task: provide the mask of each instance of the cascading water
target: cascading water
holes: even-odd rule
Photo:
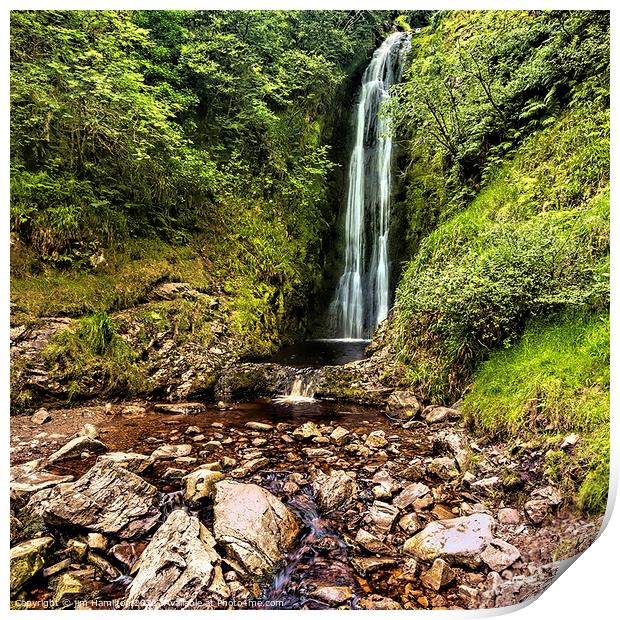
[[[363,76],[359,99],[354,118],[354,143],[348,169],[348,186],[344,226],[345,258],[343,271],[330,310],[337,337],[356,339],[367,338],[388,313],[390,299],[389,278],[389,248],[388,241],[390,218],[392,139],[389,133],[390,118],[380,112],[382,104],[390,99],[389,87],[401,79],[405,56],[410,46],[409,34],[396,32],[389,35],[376,51]]]

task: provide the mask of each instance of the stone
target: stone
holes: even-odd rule
[[[130,571],[131,571],[140,557],[145,547],[144,543],[136,543],[122,542],[111,547],[110,552],[115,559],[128,567]]]
[[[403,608],[399,603],[390,598],[376,594],[372,594],[359,600],[359,605],[362,609],[371,610],[399,610]]]
[[[263,467],[269,463],[269,459],[264,457],[260,457],[245,462],[239,467],[230,471],[229,475],[234,478],[243,478],[248,476]]]
[[[163,480],[177,480],[182,478],[186,475],[186,471],[184,469],[174,468],[171,467],[166,469],[162,476]]]
[[[416,395],[409,391],[395,391],[388,397],[387,401],[388,407],[393,410],[402,409],[412,410],[416,415],[421,409],[421,405]]]
[[[166,521],[157,531],[140,558],[139,569],[128,591],[126,602],[127,608],[172,609],[194,609],[207,605],[210,601],[229,597],[230,591],[224,580],[221,567],[221,559],[215,549],[216,542],[205,526],[195,517],[189,515],[182,510],[176,510],[171,513]]]
[[[312,485],[317,505],[322,512],[327,513],[345,506],[357,494],[357,486],[354,479],[342,470],[332,470],[328,476],[324,472],[319,472],[313,481]]]
[[[428,471],[443,480],[448,481],[459,476],[459,472],[454,459],[449,457],[437,457],[439,458],[432,459],[428,466]]]
[[[542,524],[550,514],[550,503],[545,499],[535,499],[529,501],[524,504],[524,511],[529,520],[536,525]]]
[[[381,554],[389,553],[389,549],[378,537],[363,529],[360,529],[356,535],[355,542],[364,549],[372,553]]]
[[[274,427],[270,424],[258,422],[250,421],[245,424],[246,427],[253,430],[264,432],[266,432],[274,430]]]
[[[385,447],[389,442],[385,437],[385,433],[382,429],[369,433],[365,443],[366,446],[371,449],[377,449]]]
[[[565,450],[569,450],[575,446],[579,441],[579,435],[575,433],[571,433],[564,438],[560,446],[560,449]]]
[[[122,575],[119,569],[118,569],[107,560],[95,552],[88,552],[86,559],[87,563],[95,567],[95,574],[103,578],[108,581],[113,581]]]
[[[51,566],[44,568],[42,572],[43,577],[47,578],[65,570],[70,567],[71,563],[71,559],[67,558]]]
[[[88,547],[87,543],[81,540],[73,539],[67,540],[65,551],[69,556],[78,562],[83,562],[86,558],[88,551]]]
[[[311,593],[311,598],[329,605],[339,605],[353,598],[353,592],[351,588],[347,586],[320,586]]]
[[[459,563],[476,567],[481,561],[480,555],[492,539],[493,519],[487,514],[479,513],[469,516],[431,522],[420,532],[405,542],[403,548],[404,552],[424,561],[429,561],[440,558],[452,563]]]
[[[438,406],[431,406],[426,408],[425,408],[421,415],[424,420],[429,424],[434,424],[444,422],[450,419],[458,419],[461,415],[458,410],[446,407]]]
[[[159,403],[154,405],[154,411],[167,414],[176,415],[194,415],[206,411],[206,406],[201,403],[195,403],[190,402],[186,403],[176,403],[172,404],[168,403]]]
[[[491,569],[492,571],[501,572],[510,566],[521,557],[520,551],[516,547],[505,541],[500,539],[493,539],[482,553],[481,558]]]
[[[332,442],[336,445],[341,446],[347,443],[349,439],[350,431],[341,426],[337,426],[332,432],[329,437]]]
[[[93,424],[87,423],[81,429],[78,434],[80,436],[90,437],[92,439],[96,439],[100,437],[100,433],[97,427]]]
[[[54,606],[63,607],[70,602],[87,591],[85,583],[78,577],[70,573],[63,573],[54,583],[54,592],[52,600]]]
[[[51,416],[48,411],[44,408],[40,408],[32,415],[30,419],[32,423],[40,425],[44,424],[52,420]]]
[[[393,500],[393,505],[403,510],[412,505],[414,501],[426,496],[431,492],[430,488],[426,485],[422,483],[413,483],[406,486],[400,494]]]
[[[497,513],[497,519],[500,524],[505,525],[518,525],[521,521],[521,517],[518,510],[511,508],[500,508]]]
[[[225,478],[224,473],[205,468],[196,470],[184,477],[185,485],[185,499],[196,502],[205,498],[212,498],[214,493],[214,484]]]
[[[104,534],[113,534],[122,538],[141,538],[154,527],[161,517],[160,505],[160,495],[157,489],[138,476],[113,462],[97,462],[87,473],[75,482],[60,484],[55,487],[41,491],[32,496],[27,506],[30,510],[50,524],[76,526]]]
[[[492,476],[487,478],[481,479],[470,483],[470,487],[471,491],[483,496],[488,496],[501,487],[501,479],[497,476]]]
[[[106,445],[100,441],[87,436],[78,436],[71,440],[57,451],[47,458],[47,463],[52,463],[63,460],[70,459],[80,456],[84,452],[94,452],[94,453],[106,451],[107,449]]]
[[[397,559],[391,556],[369,557],[364,557],[356,556],[351,559],[351,563],[354,569],[362,576],[366,576],[378,570],[397,565]]]
[[[333,454],[330,450],[321,448],[304,448],[303,450],[304,454],[311,459],[327,457],[333,456]]]
[[[193,447],[189,444],[166,444],[154,450],[151,456],[154,459],[162,459],[175,458],[187,456],[191,453]]]
[[[416,462],[411,464],[406,468],[398,473],[401,477],[407,480],[414,481],[419,481],[425,474],[425,466],[421,463]]]
[[[215,484],[214,513],[214,533],[219,546],[253,577],[268,578],[282,561],[284,553],[290,549],[300,531],[300,524],[294,514],[279,500],[267,491],[254,484],[243,484],[224,480]]]
[[[440,558],[437,558],[433,563],[430,569],[421,574],[420,579],[426,587],[438,591],[443,587],[452,582],[455,578],[455,574],[447,562]]]
[[[386,503],[379,501],[375,501],[372,505],[369,512],[369,518],[376,532],[384,535],[390,532],[395,521],[399,514],[398,508]]]
[[[412,514],[407,514],[400,519],[398,524],[401,529],[407,534],[412,535],[422,529],[422,524],[420,518],[414,513],[410,513]]]
[[[89,548],[92,549],[105,551],[107,548],[107,539],[101,534],[92,532],[87,535],[87,543]]]
[[[50,547],[55,540],[50,537],[41,537],[23,542],[10,549],[10,589],[11,593],[15,593],[44,566],[46,556]]]
[[[531,497],[536,499],[540,498],[546,500],[550,506],[554,507],[560,505],[563,500],[561,492],[555,487],[550,485],[545,487],[536,489],[531,493]]]
[[[318,437],[322,435],[322,433],[314,422],[307,422],[292,431],[293,439],[302,440],[308,440],[314,437]]]
[[[24,475],[10,483],[10,493],[12,501],[19,500],[25,500],[35,493],[44,489],[53,487],[59,484],[73,481],[73,476],[69,475],[62,476],[50,473],[46,471],[35,471],[31,473]]]
[[[201,429],[197,426],[189,426],[186,430],[184,434],[187,435],[197,435],[201,433]]]
[[[113,462],[133,473],[139,474],[146,470],[153,464],[154,460],[152,457],[138,453],[128,452],[110,452],[97,457],[97,463]]]

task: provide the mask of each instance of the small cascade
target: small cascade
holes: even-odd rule
[[[280,395],[274,399],[274,402],[280,403],[313,402],[315,393],[318,385],[319,373],[317,369],[306,368],[299,371],[293,376],[291,384],[287,394]]]

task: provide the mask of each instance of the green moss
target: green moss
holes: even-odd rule
[[[597,513],[605,509],[609,471],[609,316],[604,313],[567,315],[557,322],[545,322],[531,325],[518,343],[507,349],[495,352],[480,366],[470,391],[465,397],[463,409],[475,428],[492,436],[507,439],[531,435],[548,437],[547,443],[557,447],[547,451],[544,464],[546,475],[555,482],[562,484],[572,491],[579,506],[586,512]],[[579,433],[579,442],[570,454],[559,450],[560,439],[570,433]]]

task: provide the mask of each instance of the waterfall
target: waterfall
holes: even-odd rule
[[[356,339],[367,338],[387,315],[390,301],[389,266],[389,243],[392,147],[388,116],[379,113],[383,103],[390,99],[389,87],[401,79],[405,56],[410,46],[409,34],[396,32],[389,35],[376,51],[364,73],[353,125],[354,141],[348,168],[348,179],[344,231],[345,255],[344,266],[330,310],[337,337]]]
[[[305,368],[297,371],[293,378],[287,393],[274,398],[274,402],[283,403],[308,402],[313,402],[319,378],[319,371],[311,368]]]

